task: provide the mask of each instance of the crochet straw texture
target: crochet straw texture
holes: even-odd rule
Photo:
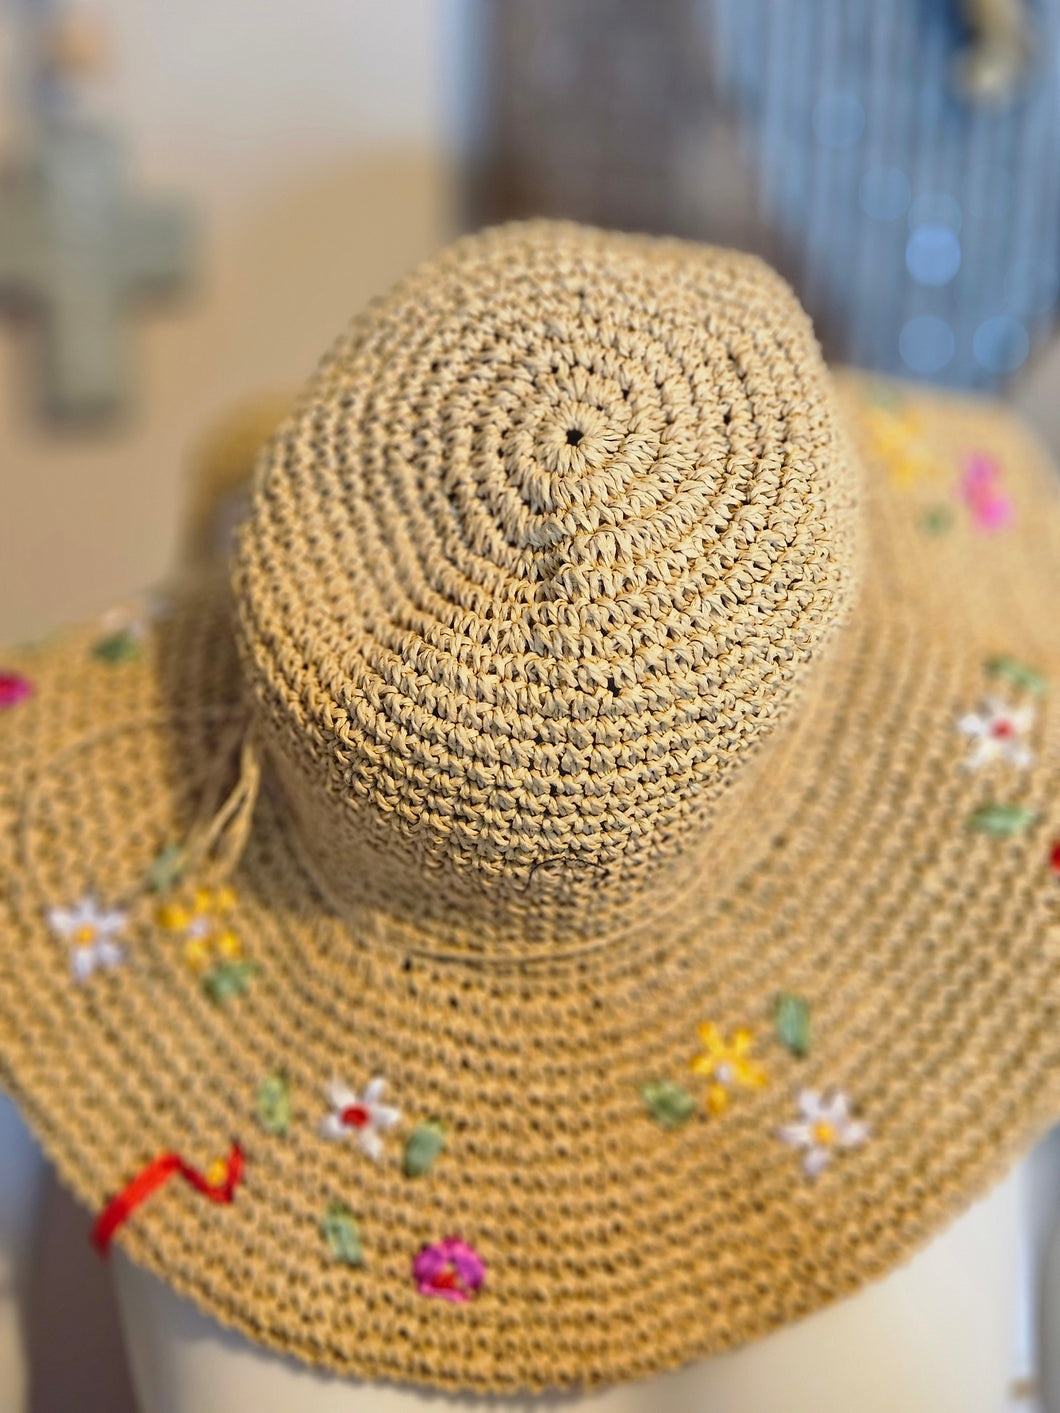
[[[752,260],[696,247],[534,225],[477,236],[440,257],[353,325],[262,458],[230,589],[209,577],[181,588],[134,661],[100,662],[88,627],[2,660],[32,679],[35,695],[0,714],[0,1074],[72,1188],[94,1210],[165,1149],[201,1167],[240,1140],[247,1172],[231,1206],[206,1203],[182,1183],[159,1191],[118,1233],[127,1252],[224,1322],[275,1349],[347,1375],[485,1392],[592,1386],[645,1375],[760,1335],[884,1274],[970,1202],[1060,1110],[1060,885],[1048,855],[1060,832],[1060,730],[1052,693],[1036,701],[1029,766],[971,769],[959,723],[996,686],[983,664],[1008,653],[1056,680],[1060,506],[1050,467],[1026,433],[996,406],[904,394],[938,474],[901,487],[863,427],[868,389],[846,378],[835,397],[801,312],[778,278]],[[243,995],[212,1001],[142,887],[154,854],[212,812],[234,780],[238,741],[250,719],[264,775],[229,922],[257,970]],[[872,1133],[812,1180],[777,1132],[796,1117],[796,1091],[842,1089]],[[128,910],[125,963],[77,984],[46,913],[89,894]],[[401,1116],[376,1161],[319,1133],[334,1076],[358,1090],[377,1074]],[[711,1113],[693,1062],[701,1023],[750,1032],[767,1081]],[[483,1288],[465,1304],[421,1295],[411,1270],[420,1248],[455,1236],[486,1262]],[[971,447],[1002,464],[1013,523],[986,536],[952,497],[953,469]],[[808,1055],[793,1056],[772,1033],[780,992],[805,998],[814,1030]],[[680,1082],[697,1101],[687,1123],[666,1129],[644,1107],[643,1086]],[[429,1118],[444,1124],[447,1145],[423,1177],[404,1175],[403,1142]],[[287,1133],[265,1132],[254,1111],[262,1079],[283,1072],[292,1100]],[[364,1264],[338,1260],[320,1224],[338,1202],[356,1218]],[[1007,838],[969,826],[985,805],[1023,811]],[[946,534],[920,528],[941,497],[955,508]]]
[[[505,228],[461,243],[372,309],[333,350],[298,414],[272,444],[240,542],[235,579],[246,661],[263,736],[286,791],[307,864],[331,901],[361,928],[379,914],[408,922],[410,944],[462,954],[535,958],[618,934],[707,867],[710,822],[722,796],[801,687],[809,663],[841,617],[854,575],[856,467],[842,445],[811,327],[783,282],[752,257],[547,226]]]

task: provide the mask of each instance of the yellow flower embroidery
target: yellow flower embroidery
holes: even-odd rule
[[[169,904],[161,908],[157,914],[158,922],[166,929],[183,933],[185,940],[184,958],[192,969],[201,974],[215,964],[236,961],[242,956],[240,938],[226,925],[225,916],[235,905],[235,895],[229,887],[215,890],[200,889],[195,892],[190,905]]]
[[[908,487],[920,481],[938,477],[941,469],[925,443],[921,421],[916,412],[906,408],[877,404],[864,408],[863,413],[864,422],[874,453],[887,467],[893,483],[900,487]]]
[[[767,1082],[767,1075],[763,1067],[750,1057],[754,1038],[749,1030],[741,1028],[734,1032],[731,1041],[726,1043],[719,1029],[712,1023],[705,1023],[699,1026],[699,1035],[705,1050],[691,1061],[691,1070],[712,1080],[707,1092],[707,1108],[711,1114],[720,1115],[729,1103],[729,1090],[736,1087],[754,1089],[763,1087]]]

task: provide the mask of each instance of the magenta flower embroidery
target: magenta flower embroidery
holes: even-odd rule
[[[419,1293],[461,1303],[471,1300],[484,1283],[486,1272],[485,1264],[475,1250],[459,1238],[451,1237],[423,1248],[414,1259],[412,1271]]]
[[[0,672],[0,709],[13,707],[30,697],[33,693],[34,689],[33,683],[27,678],[18,673],[10,672]]]
[[[997,462],[987,454],[977,453],[969,457],[961,483],[962,492],[977,528],[987,532],[995,532],[1003,529],[1012,522],[1015,508],[1010,498],[1002,492],[999,486],[1001,471]]]

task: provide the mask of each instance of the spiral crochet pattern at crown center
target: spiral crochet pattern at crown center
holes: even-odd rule
[[[653,892],[709,865],[708,839],[721,795],[786,706],[847,605],[855,577],[855,475],[837,427],[813,333],[788,288],[754,258],[692,246],[539,223],[498,229],[461,241],[370,309],[330,353],[298,409],[265,453],[233,574],[245,661],[270,766],[286,799],[296,846],[332,903],[367,926],[377,910],[457,949],[534,953],[624,929]]]

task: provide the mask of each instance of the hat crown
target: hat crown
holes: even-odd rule
[[[369,932],[375,909],[406,920],[411,940],[524,957],[590,944],[635,924],[652,891],[697,868],[722,794],[781,713],[842,612],[853,577],[854,472],[836,428],[826,378],[807,319],[782,281],[754,258],[683,244],[536,223],[464,239],[371,308],[329,354],[300,406],[262,458],[251,514],[240,535],[234,578],[246,664],[264,742],[289,805],[297,847],[328,897]]]

